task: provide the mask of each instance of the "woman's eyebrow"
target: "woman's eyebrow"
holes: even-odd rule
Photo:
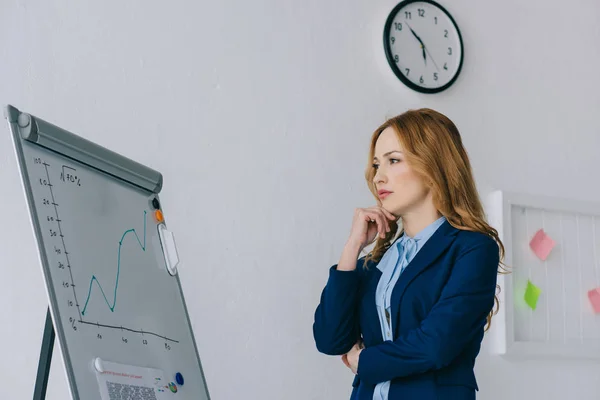
[[[393,151],[388,152],[383,155],[383,157],[386,157],[391,154],[395,152],[401,153],[402,155],[402,152],[397,150],[393,150]],[[379,158],[375,157],[374,156],[374,160],[376,160]]]

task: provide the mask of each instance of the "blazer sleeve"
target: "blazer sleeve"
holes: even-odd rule
[[[387,341],[375,346],[365,348],[360,352],[357,374],[361,380],[373,384],[441,368],[449,364],[475,337],[481,333],[486,321],[486,317],[493,307],[496,288],[499,259],[499,249],[497,243],[487,236],[484,240],[475,242],[459,255],[438,301],[418,328],[408,331],[393,341]]]
[[[328,355],[342,355],[348,353],[360,337],[359,322],[357,312],[359,300],[359,291],[364,257],[357,261],[357,268],[352,271],[337,271],[337,264],[330,268],[328,280],[321,294],[320,301],[314,314],[313,335],[318,351]]]

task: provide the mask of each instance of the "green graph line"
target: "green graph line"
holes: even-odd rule
[[[123,243],[123,241],[129,232],[134,234],[141,248],[145,253],[146,247],[146,216],[147,212],[144,209],[144,241],[143,246],[138,235],[135,229],[130,229],[124,232],[119,243],[117,263],[117,272],[112,305],[110,304],[102,287],[102,286],[94,274],[90,281],[88,293],[87,298],[81,315],[85,315],[86,310],[91,296],[92,292],[93,283],[95,282],[99,288],[109,309],[113,312],[115,308],[117,299],[117,292],[118,288],[121,264],[121,250]]]

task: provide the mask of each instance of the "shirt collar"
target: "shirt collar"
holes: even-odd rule
[[[405,232],[398,241],[397,245],[402,244],[411,239],[418,243],[419,242],[424,242],[428,240],[435,232],[446,220],[445,216],[442,216],[436,220],[423,229],[413,237],[407,236]]]

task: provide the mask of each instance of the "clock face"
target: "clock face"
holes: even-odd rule
[[[462,66],[463,58],[463,47],[461,34],[454,20],[444,8],[432,0],[407,0],[398,4],[389,15],[384,30],[384,46],[389,65],[400,80],[412,89],[425,93],[436,93],[448,88],[457,78]]]

